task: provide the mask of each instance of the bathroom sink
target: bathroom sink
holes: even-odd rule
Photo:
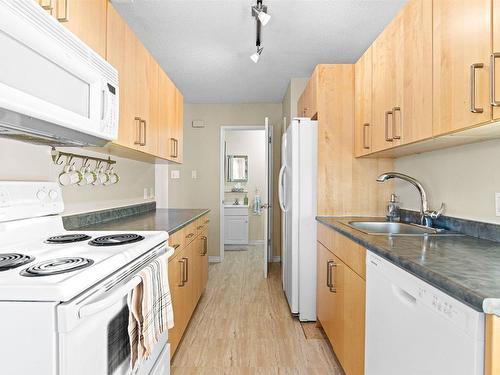
[[[347,225],[364,233],[372,235],[384,235],[407,236],[423,236],[427,235],[450,234],[451,232],[441,229],[431,228],[415,224],[401,223],[397,222],[375,221],[349,221]]]

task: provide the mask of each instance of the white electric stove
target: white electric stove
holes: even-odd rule
[[[127,294],[141,281],[135,274],[160,255],[174,252],[167,244],[168,236],[167,232],[90,232],[86,231],[70,232],[64,230],[60,214],[64,208],[60,189],[57,184],[46,182],[0,182],[0,319],[3,323],[0,347],[1,373],[7,375],[35,373],[65,375],[102,374],[117,375],[130,373],[129,359],[130,351],[127,327],[128,319]],[[169,353],[168,338],[166,332],[161,338],[153,354],[139,368],[139,374],[169,374]]]

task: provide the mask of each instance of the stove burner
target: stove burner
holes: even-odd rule
[[[46,243],[57,244],[71,243],[76,242],[85,241],[91,239],[91,237],[85,234],[66,234],[68,235],[63,235],[55,236],[51,237],[46,240]]]
[[[64,258],[59,258],[45,261],[34,265],[20,272],[22,276],[32,277],[43,276],[47,276],[65,273],[74,271],[91,266],[94,262],[90,259],[79,257],[66,257]]]
[[[89,242],[90,245],[97,246],[111,246],[127,244],[136,242],[140,241],[144,239],[144,237],[136,234],[115,234],[113,235],[109,235],[96,238]]]
[[[16,253],[5,253],[0,255],[0,271],[5,271],[10,269],[15,268],[28,263],[34,260],[35,258],[27,255]]]

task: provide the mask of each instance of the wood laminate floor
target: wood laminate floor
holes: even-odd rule
[[[246,251],[236,251],[226,252],[224,262],[210,265],[208,286],[201,299],[172,362],[171,375],[211,374],[286,374],[309,375],[342,374],[330,347],[322,335],[308,335],[308,340],[299,321],[291,316],[281,285],[281,270],[279,262],[271,264],[269,278],[264,280],[262,269],[262,248],[255,246]]]

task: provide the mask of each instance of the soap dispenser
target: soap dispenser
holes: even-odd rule
[[[400,210],[398,198],[394,192],[391,196],[389,203],[388,201],[387,210],[387,220],[391,222],[395,222],[400,221]]]

